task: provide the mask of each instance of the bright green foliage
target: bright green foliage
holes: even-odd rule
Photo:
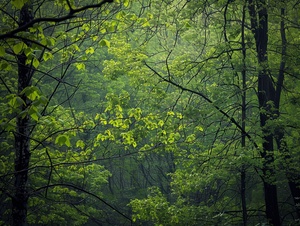
[[[243,11],[244,2],[220,2],[216,3],[184,2],[175,1],[171,3],[151,1],[151,9],[143,14],[149,13],[154,14],[149,22],[157,32],[145,31],[140,49],[147,56],[143,59],[147,64],[146,70],[148,75],[147,80],[153,81],[150,75],[154,75],[159,81],[169,83],[174,89],[170,87],[165,92],[164,99],[160,99],[160,106],[165,110],[170,105],[179,112],[183,117],[176,132],[170,132],[171,126],[156,133],[168,138],[158,140],[164,144],[176,142],[176,148],[167,146],[165,150],[173,151],[175,166],[175,171],[170,173],[172,193],[157,193],[145,199],[132,199],[131,204],[135,212],[134,217],[144,221],[150,221],[158,225],[171,225],[170,212],[157,209],[156,203],[160,202],[166,206],[164,210],[171,206],[179,212],[186,208],[190,208],[190,213],[195,213],[192,217],[187,214],[178,218],[180,225],[211,225],[216,224],[225,225],[242,224],[240,174],[242,169],[246,170],[246,197],[249,220],[249,224],[264,223],[264,221],[250,216],[264,212],[264,206],[260,176],[264,161],[261,157],[261,133],[257,116],[259,112],[256,94],[257,80],[257,73],[260,69],[256,60],[255,47],[252,33],[247,27],[242,38],[240,19]],[[269,48],[270,68],[275,78],[281,59],[277,49],[280,41],[279,24],[280,12],[270,10],[270,31]],[[285,172],[290,169],[285,162],[287,155],[276,150],[275,159],[276,179],[281,191],[286,194],[286,184]],[[295,114],[288,111],[284,108],[291,105],[282,97],[281,117],[269,122],[268,127],[275,131],[283,128],[288,132],[285,139],[292,134],[285,118],[297,118]],[[247,92],[247,118],[245,130],[251,137],[246,147],[241,147],[241,132],[237,125],[241,125],[242,109],[240,108],[244,88]],[[288,160],[288,165],[298,172],[294,164],[298,161],[297,154],[293,150],[293,145],[289,143],[288,154],[294,156]],[[292,210],[286,201],[281,211],[289,215],[285,222],[293,222]],[[134,73],[142,85],[145,71],[138,73],[131,67],[129,74]],[[117,68],[121,65],[123,70],[125,61],[120,54],[116,54],[120,58],[119,62],[114,61],[113,65]],[[293,37],[295,33],[289,32],[289,45],[298,45]],[[246,56],[244,59],[241,49],[243,37],[246,48]],[[242,84],[242,74],[246,70],[245,89]],[[296,139],[298,127],[296,125],[291,139]],[[209,211],[203,210],[204,215],[196,215],[201,207]],[[176,87],[183,92],[177,99],[176,94]],[[167,116],[174,116],[173,111],[168,111]],[[246,24],[251,22],[247,13]],[[289,87],[289,79],[287,79],[285,87]],[[156,88],[163,85],[154,82]],[[178,122],[172,120],[173,126]],[[125,72],[118,70],[117,74]],[[178,205],[182,199],[183,205]],[[293,3],[285,6],[292,7]],[[291,7],[289,12],[295,11]],[[198,221],[193,221],[193,216]],[[280,200],[285,199],[281,195]],[[190,96],[185,92],[190,92]]]
[[[95,150],[87,145],[81,138],[87,131],[96,127],[91,116],[76,110],[72,106],[72,98],[82,79],[80,72],[85,71],[88,58],[105,46],[109,47],[110,42],[96,31],[105,23],[109,26],[110,11],[115,7],[104,4],[102,8],[91,8],[80,13],[60,21],[53,21],[69,15],[70,5],[65,1],[47,1],[39,2],[33,6],[34,16],[41,20],[26,29],[13,33],[8,39],[5,35],[18,28],[19,12],[31,1],[11,1],[10,5],[1,3],[1,34],[0,63],[1,71],[0,90],[1,94],[0,121],[1,134],[0,141],[1,150],[0,163],[1,223],[5,225],[11,222],[11,201],[9,197],[14,197],[14,182],[14,134],[17,130],[18,119],[30,119],[29,127],[25,129],[30,131],[30,160],[28,172],[29,177],[26,186],[29,195],[27,220],[28,224],[41,225],[83,225],[90,221],[92,216],[96,219],[101,219],[103,206],[101,188],[108,183],[108,179],[112,174],[95,160]],[[23,66],[30,68],[31,72],[29,85],[18,91],[18,83],[24,78],[19,69]],[[70,1],[73,8],[78,9],[87,5],[95,4],[95,1],[77,3]],[[24,57],[26,65],[20,65],[19,60]],[[96,14],[98,19],[90,21]],[[101,202],[95,206],[95,202]],[[75,70],[71,71],[72,66]]]
[[[28,223],[34,225],[130,225],[130,217],[138,225],[239,225],[245,223],[243,218],[241,173],[245,171],[245,195],[248,225],[266,225],[263,181],[276,181],[283,223],[292,225],[297,217],[287,184],[287,175],[293,172],[299,172],[299,95],[297,90],[299,69],[299,5],[295,1],[282,3],[269,2],[269,28],[268,65],[258,64],[254,35],[250,28],[251,20],[247,11],[243,22],[242,12],[250,6],[244,1],[140,1],[117,0],[111,5],[104,5],[96,9],[91,8],[62,21],[45,21],[34,24],[27,29],[17,33],[16,37],[1,39],[0,52],[0,131],[0,185],[1,223],[5,224],[10,221],[10,201],[9,196],[14,189],[14,135],[18,118],[30,120],[30,161],[28,187],[30,195],[28,203]],[[279,112],[266,124],[269,132],[284,131],[285,152],[281,150],[274,140],[274,161],[271,165],[276,173],[269,178],[263,178],[265,161],[262,157],[263,132],[259,122],[260,109],[257,98],[258,72],[266,66],[276,84],[281,62],[286,61],[284,84]],[[68,1],[56,0],[39,3],[34,8],[37,18],[60,18],[88,4],[96,4],[101,1]],[[28,1],[15,0],[10,2],[9,9],[2,3],[0,34],[4,34],[18,27],[18,12]],[[26,57],[26,64],[33,72],[32,83],[18,92],[18,76],[17,59],[22,56]],[[287,41],[287,54],[282,56],[280,25],[282,18],[285,22]],[[288,14],[281,16],[281,4],[285,4]],[[246,97],[245,111],[242,107],[242,98]],[[270,107],[275,109],[274,103],[269,103]],[[241,125],[245,122],[244,132]],[[243,135],[246,141],[243,145]]]

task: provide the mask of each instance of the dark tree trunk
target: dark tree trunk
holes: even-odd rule
[[[295,177],[294,178],[292,174],[291,177],[288,177],[289,182],[289,186],[291,193],[293,197],[294,204],[297,216],[296,222],[300,222],[300,188],[299,179],[299,175],[295,175]],[[294,181],[297,180],[298,182]]]
[[[241,123],[242,127],[241,138],[241,142],[242,148],[246,148],[246,133],[245,135],[246,127],[246,110],[247,106],[246,99],[246,92],[247,88],[246,81],[246,62],[245,64],[246,57],[246,53],[245,32],[245,23],[246,5],[243,6],[242,29],[242,43],[241,43],[243,58],[242,82],[242,103],[241,108],[242,112]],[[246,169],[244,165],[241,168],[241,175],[240,179],[241,185],[241,196],[242,208],[243,226],[247,226],[248,215],[247,211],[246,194]]]
[[[286,176],[288,180],[288,183],[290,190],[294,203],[294,207],[296,214],[296,219],[295,219],[298,223],[300,220],[300,176],[297,172],[299,171],[293,167],[294,163],[292,162],[292,158],[287,147],[287,145],[284,139],[284,134],[282,129],[278,128],[275,134],[275,138],[276,140],[277,146],[281,153],[283,154],[286,168],[284,169],[286,173]]]
[[[299,223],[300,217],[300,178],[299,174],[295,173],[297,170],[290,167],[291,163],[291,156],[287,147],[284,137],[284,132],[282,128],[277,128],[275,132],[275,138],[277,146],[280,151],[284,156],[285,164],[287,166],[286,173],[287,178],[292,197],[293,197],[294,205],[297,217],[296,222],[297,220]],[[281,91],[283,86],[284,76],[284,72],[286,68],[287,44],[285,21],[286,11],[283,6],[281,9],[281,22],[280,26],[281,42],[282,47],[281,48],[281,60],[277,82],[276,87],[276,91],[274,104],[276,112],[277,117],[280,117],[280,110],[279,112]],[[284,0],[281,1],[284,3]]]
[[[274,226],[280,226],[280,219],[278,203],[275,173],[273,168],[274,158],[273,154],[274,148],[273,144],[274,136],[267,126],[267,122],[273,119],[274,112],[271,105],[274,103],[275,93],[275,87],[272,81],[268,68],[268,58],[267,54],[268,38],[268,14],[265,1],[264,0],[256,1],[248,0],[248,8],[251,19],[251,27],[255,38],[257,55],[258,62],[261,68],[258,74],[258,97],[260,110],[260,125],[262,129],[263,147],[261,154],[264,161],[262,172],[263,172],[263,180],[266,211],[266,216],[270,224]]]
[[[27,207],[28,199],[28,190],[27,186],[28,176],[28,170],[30,158],[30,119],[28,115],[24,117],[17,116],[16,130],[15,135],[15,181],[14,185],[15,189],[13,198],[12,199],[12,225],[19,226],[26,225]],[[30,105],[30,101],[25,94],[20,94],[23,89],[31,85],[32,70],[30,65],[26,65],[26,57],[24,53],[20,53],[17,57],[18,63],[18,92],[25,104],[20,107],[22,112]],[[32,11],[27,3],[26,3],[20,11],[20,26],[21,26],[29,22],[32,18]],[[30,45],[30,42],[25,44]]]

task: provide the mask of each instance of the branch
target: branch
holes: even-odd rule
[[[41,190],[48,189],[48,188],[60,186],[61,187],[68,187],[73,189],[78,190],[91,196],[99,200],[106,205],[116,212],[121,215],[132,223],[132,220],[127,216],[114,207],[98,196],[82,188],[76,186],[72,184],[56,183],[58,184],[53,184],[41,187],[35,190],[34,192],[37,192]]]
[[[145,62],[145,65],[155,74],[164,81],[182,90],[182,91],[186,91],[201,97],[206,101],[211,104],[212,104],[215,109],[216,109],[223,115],[228,119],[251,141],[255,147],[256,148],[258,148],[258,146],[249,133],[247,133],[235,119],[229,115],[219,107],[212,102],[214,101],[211,100],[206,96],[202,93],[188,88],[182,86],[169,79],[164,78],[163,76],[159,74],[156,70],[151,67]]]
[[[66,162],[53,163],[49,165],[38,165],[30,167],[26,169],[21,170],[12,172],[9,172],[3,175],[0,175],[0,179],[10,176],[15,175],[13,174],[22,172],[26,171],[29,171],[40,168],[51,168],[55,169],[55,167],[64,166],[68,166],[82,164],[96,163],[97,162],[109,160],[124,158],[128,157],[142,153],[145,153],[150,152],[158,148],[160,148],[166,146],[160,143],[146,150],[139,150],[121,155],[120,154],[106,157],[94,159],[84,160],[82,161]]]
[[[11,35],[10,39],[11,38],[14,38],[22,40],[25,42],[30,42],[42,47],[50,51],[52,51],[52,49],[34,40],[33,40],[23,37],[15,35]]]
[[[18,33],[26,30],[31,27],[35,24],[42,22],[53,22],[57,23],[60,22],[76,17],[76,13],[77,14],[88,9],[94,8],[98,8],[102,7],[105,3],[111,3],[114,1],[112,0],[103,0],[103,1],[97,4],[95,4],[84,6],[80,8],[74,9],[70,8],[69,14],[68,15],[56,18],[52,17],[48,18],[47,17],[43,18],[38,18],[34,19],[27,23],[11,31],[4,34],[0,35],[0,40],[10,38],[14,36],[14,35]]]

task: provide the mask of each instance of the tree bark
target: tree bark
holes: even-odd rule
[[[14,189],[15,187],[14,195],[12,199],[12,225],[19,226],[26,225],[27,207],[28,201],[28,190],[27,186],[28,176],[28,169],[30,158],[30,119],[29,115],[24,116],[26,117],[17,116],[16,122],[15,143],[15,176]],[[26,65],[26,56],[24,53],[20,53],[17,57],[18,69],[18,92],[20,97],[25,102],[20,108],[21,111],[24,111],[32,102],[27,98],[25,94],[20,94],[23,89],[31,85],[32,70],[30,65]],[[20,20],[19,27],[29,22],[32,18],[32,10],[30,7],[29,3],[26,3],[20,11]],[[25,43],[29,45],[31,43]]]
[[[274,226],[280,226],[280,219],[278,203],[277,192],[275,173],[273,168],[274,158],[273,154],[274,148],[273,142],[274,138],[272,131],[268,128],[267,124],[269,120],[272,120],[274,113],[272,109],[272,103],[274,103],[275,89],[271,76],[268,69],[268,58],[267,54],[268,38],[268,14],[265,1],[261,0],[255,3],[251,0],[248,0],[248,8],[251,19],[251,26],[256,42],[256,49],[258,62],[261,69],[258,73],[258,96],[260,112],[260,126],[262,130],[263,148],[261,155],[264,161],[262,170],[263,176],[264,193],[266,209],[266,216],[269,223]]]
[[[241,43],[243,58],[242,82],[242,99],[241,112],[242,110],[241,123],[242,129],[243,129],[241,133],[241,142],[242,148],[246,148],[246,133],[245,135],[246,127],[246,112],[247,108],[246,97],[246,91],[247,87],[246,82],[246,62],[245,64],[246,57],[246,53],[245,32],[245,23],[246,5],[243,6],[242,27],[241,26],[242,34],[242,43]],[[242,208],[243,226],[247,226],[248,215],[247,211],[246,194],[246,169],[244,165],[242,165],[241,170],[240,180],[241,184],[241,196]]]
[[[275,132],[275,139],[279,150],[283,154],[286,166],[287,166],[286,173],[287,178],[292,197],[293,197],[294,205],[296,213],[296,221],[300,221],[300,176],[296,173],[294,173],[298,171],[290,167],[291,156],[287,147],[284,137],[284,132],[282,128],[277,128]],[[281,22],[280,26],[281,44],[282,45],[281,50],[281,60],[278,77],[276,85],[276,91],[274,104],[276,112],[276,117],[280,117],[280,113],[279,109],[280,105],[281,90],[282,90],[286,66],[287,46],[286,30],[285,26],[285,22],[286,10],[282,5],[281,12]],[[286,1],[282,0],[282,4]]]

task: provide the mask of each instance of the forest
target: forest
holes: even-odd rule
[[[193,226],[287,226],[300,225],[300,101],[300,82],[300,0],[80,0],[1,0],[0,6],[0,226],[84,225]]]

